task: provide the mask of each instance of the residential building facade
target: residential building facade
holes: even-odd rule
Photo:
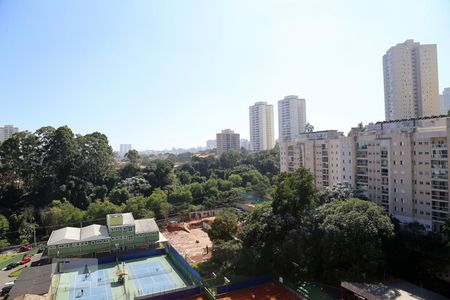
[[[274,124],[273,105],[267,104],[267,102],[256,102],[254,105],[249,107],[249,114],[250,136],[250,151],[256,151],[269,150],[273,148],[275,143],[274,138]]]
[[[302,167],[311,171],[314,176],[315,185],[320,189],[342,183],[352,187],[355,187],[355,179],[353,174],[354,148],[353,138],[344,136],[343,133],[335,130],[329,130],[327,131],[320,131],[300,134],[296,139],[290,140],[285,140],[280,146],[280,167],[282,172],[290,172]]]
[[[443,91],[442,95],[440,95],[440,99],[441,115],[448,115],[448,114],[450,110],[450,88],[445,88]]]
[[[448,150],[450,139],[450,117],[439,116],[379,122],[360,128],[354,128],[347,137],[335,131],[307,133],[292,141],[286,141],[280,145],[281,154],[280,161],[282,171],[293,171],[301,166],[309,169],[314,175],[316,186],[321,189],[339,182],[353,186],[359,194],[378,204],[403,223],[419,222],[429,231],[439,231],[446,218],[450,215],[449,202]]]
[[[240,144],[241,148],[244,148],[246,150],[250,150],[250,141],[247,139],[240,139]]]
[[[131,213],[123,213],[119,214],[107,214],[107,226],[94,224],[89,226],[79,228],[73,227],[66,227],[53,231],[47,243],[48,257],[65,257],[89,255],[95,256],[99,253],[117,251],[119,250],[124,251],[140,247],[150,247],[159,245],[160,241],[165,241],[165,238],[159,233],[159,229],[154,219],[145,219],[135,220]]]
[[[234,131],[230,129],[226,129],[221,131],[221,133],[217,133],[216,136],[217,150],[217,154],[220,155],[227,151],[232,150],[240,150],[240,136],[238,133],[234,133]]]
[[[8,139],[15,133],[19,132],[19,130],[18,128],[13,126],[14,125],[5,125],[2,127],[0,127],[0,143],[1,143]]]
[[[384,90],[385,94],[385,120],[396,120],[440,115],[440,108],[439,97],[437,55],[437,48],[435,44],[423,45],[412,40],[408,40],[390,48],[383,57]]]
[[[306,104],[305,99],[301,99],[297,96],[293,95],[290,95],[279,101],[278,102],[278,115],[279,131],[278,142],[281,144],[284,140],[288,139],[292,140],[305,131],[306,121]]]

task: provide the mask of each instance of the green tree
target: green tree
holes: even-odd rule
[[[115,204],[118,205],[119,205],[126,202],[130,197],[130,194],[126,188],[115,188],[110,192],[109,197],[110,201]]]
[[[107,214],[121,213],[123,211],[123,207],[115,204],[106,199],[102,201],[98,199],[90,203],[85,214],[85,218],[90,222],[99,222],[104,219]]]
[[[138,163],[138,162],[140,158],[139,154],[137,150],[131,149],[133,150],[129,150],[125,155],[125,157],[130,163],[134,164]]]
[[[51,202],[48,208],[41,210],[40,214],[41,222],[46,226],[51,226],[50,230],[46,232],[49,233],[59,227],[72,226],[78,227],[84,219],[84,211],[74,206],[70,203],[66,201],[55,200]]]
[[[298,221],[302,220],[305,214],[309,210],[315,206],[317,200],[318,192],[314,184],[314,179],[312,174],[305,168],[301,168],[291,173],[280,173],[273,195],[273,202],[272,206],[275,214],[285,215],[286,214],[292,214]]]
[[[7,236],[6,236],[9,231],[10,228],[8,219],[4,216],[5,215],[0,214],[0,247],[5,247],[9,245],[8,241]]]
[[[126,202],[125,207],[125,211],[133,213],[134,217],[139,219],[144,218],[152,218],[155,216],[154,212],[149,209],[148,208],[148,200],[143,196],[136,196],[138,197],[133,197],[128,199]]]
[[[152,194],[147,198],[147,208],[154,212],[157,218],[159,219],[163,218],[167,218],[170,208],[170,204],[168,203],[167,194],[162,190],[158,188],[154,190]]]
[[[211,229],[208,230],[208,235],[211,240],[215,243],[219,241],[228,241],[232,239],[236,235],[237,231],[237,227],[238,217],[234,209],[225,209],[216,217],[211,225]]]
[[[325,204],[317,209],[321,239],[320,252],[322,263],[323,276],[326,281],[335,282],[342,280],[365,280],[373,278],[379,273],[383,265],[383,241],[393,237],[394,233],[394,227],[390,220],[381,207],[372,202],[354,198],[347,200],[340,200]]]

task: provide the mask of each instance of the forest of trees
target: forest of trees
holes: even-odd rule
[[[191,154],[171,155],[166,159],[150,159],[146,157],[140,157],[137,151],[133,150],[126,154],[126,164],[117,164],[106,136],[97,132],[85,135],[76,135],[67,126],[58,128],[44,127],[34,133],[20,132],[0,145],[0,200],[2,204],[0,214],[0,246],[31,242],[34,229],[38,234],[38,239],[45,239],[52,230],[65,226],[77,226],[94,222],[103,223],[107,213],[126,211],[133,212],[136,218],[151,217],[162,219],[169,214],[180,213],[208,208],[229,206],[241,194],[247,192],[255,192],[263,195],[269,192],[275,177],[279,172],[279,155],[277,149],[251,154],[244,151],[227,152],[218,159],[214,155],[203,158],[196,157]]]

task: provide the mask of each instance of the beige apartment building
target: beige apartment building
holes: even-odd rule
[[[406,119],[427,116],[435,116],[440,115],[440,108],[438,80],[437,49],[436,44],[422,45],[412,40],[408,40],[390,48],[383,57],[384,90],[385,94],[385,120],[393,120]]]
[[[281,171],[292,171],[302,166],[313,172],[317,187],[323,188],[339,182],[349,184],[369,199],[384,207],[386,211],[403,223],[418,222],[430,231],[438,231],[450,212],[449,205],[448,150],[450,138],[450,117],[425,117],[398,121],[387,121],[370,124],[363,128],[354,128],[347,137],[335,131],[304,134],[294,141],[286,141],[281,146]],[[322,136],[314,139],[313,134]]]
[[[269,150],[273,148],[275,144],[274,133],[274,120],[273,105],[270,105],[265,102],[256,102],[254,105],[249,107],[249,114],[250,136],[250,151],[256,151]]]
[[[238,133],[234,133],[234,131],[230,129],[226,129],[221,131],[221,133],[217,133],[216,135],[216,139],[217,153],[218,154],[220,155],[229,150],[239,150],[240,148],[240,136]]]
[[[315,179],[315,183],[318,188],[323,188],[334,185],[338,183],[343,183],[353,187],[355,186],[355,179],[353,169],[354,154],[352,138],[344,136],[343,133],[335,130],[329,130],[327,131],[320,131],[300,134],[296,139],[283,141],[280,145],[280,150],[281,172],[287,172],[294,171],[302,166],[310,170],[313,174]]]

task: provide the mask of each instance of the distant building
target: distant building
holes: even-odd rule
[[[300,99],[298,96],[292,95],[291,96],[287,96],[282,100],[278,101],[278,111],[279,133],[278,142],[281,144],[284,140],[288,139],[292,140],[305,131],[306,119],[306,106],[305,99]]]
[[[249,107],[249,114],[250,136],[250,150],[252,151],[271,150],[274,146],[274,126],[273,105],[270,105],[265,102],[256,102],[254,105]]]
[[[250,146],[251,148],[250,141],[247,139],[240,139],[240,144],[242,149],[243,147],[245,150],[249,150],[251,149]]]
[[[13,126],[14,125],[4,125],[4,127],[0,127],[0,142],[3,142],[8,139],[15,133],[19,132],[19,130],[18,128]]]
[[[240,148],[240,136],[238,133],[234,133],[234,131],[230,129],[226,129],[221,132],[216,134],[217,148],[217,154],[221,154],[229,150],[239,150]]]
[[[207,140],[206,144],[206,148],[209,150],[211,150],[217,148],[217,144],[215,139],[213,140]]]
[[[423,45],[412,40],[407,40],[390,48],[383,57],[384,88],[385,96],[385,120],[396,120],[439,115],[440,111],[438,79],[437,48],[435,44]]]
[[[95,257],[97,253],[104,252],[110,252],[114,250],[120,250],[124,251],[136,248],[154,246],[161,240],[165,241],[164,237],[160,237],[159,229],[154,219],[145,219],[135,220],[131,213],[121,213],[117,214],[107,214],[107,225],[99,225],[95,224],[80,228],[74,227],[65,227],[52,232],[47,243],[48,253],[48,257],[67,257],[87,255],[91,255]]]
[[[120,144],[120,148],[119,155],[122,157],[126,156],[124,155],[126,154],[132,149],[132,145],[130,144]]]
[[[296,139],[290,140],[285,140],[280,146],[280,167],[282,172],[291,172],[303,167],[309,169],[314,176],[314,182],[317,187],[321,189],[340,183],[353,187],[355,186],[355,178],[352,165],[354,152],[353,138],[344,136],[343,133],[336,130],[327,130],[300,134]]]
[[[334,130],[305,133],[293,140],[287,140],[280,144],[280,166],[282,171],[293,171],[303,166],[313,173],[316,186],[322,189],[341,183],[354,187],[359,196],[363,196],[383,207],[385,211],[396,218],[403,224],[418,222],[427,230],[439,232],[443,223],[450,215],[449,186],[449,161],[448,150],[450,146],[450,117],[426,117],[403,120],[378,122],[364,127],[353,128],[348,137]]]
[[[441,115],[447,115],[450,109],[450,88],[445,88],[442,95],[440,95],[440,99]]]

